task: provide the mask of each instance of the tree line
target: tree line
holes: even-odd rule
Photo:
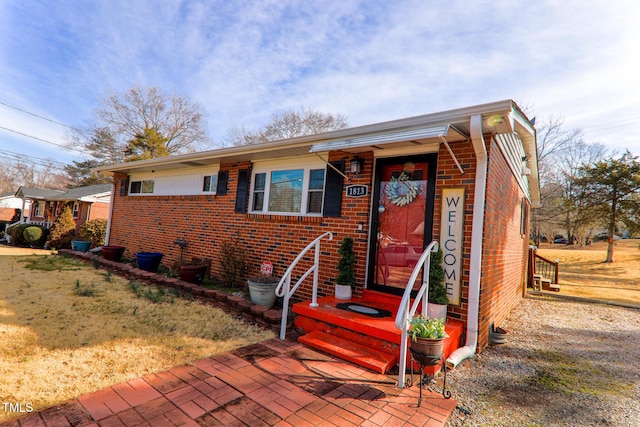
[[[541,190],[541,208],[531,210],[531,237],[537,245],[541,241],[552,241],[556,235],[566,236],[569,244],[589,244],[598,230],[604,230],[610,243],[609,260],[613,258],[613,238],[622,230],[635,234],[640,232],[639,219],[640,202],[637,192],[640,187],[640,165],[638,158],[627,152],[617,157],[609,152],[603,144],[585,142],[581,129],[567,129],[560,118],[553,116],[540,121],[537,132],[538,162]],[[15,191],[21,185],[33,187],[62,189],[109,182],[108,178],[96,175],[90,171],[99,166],[204,150],[212,147],[212,142],[207,134],[204,107],[179,95],[168,95],[154,87],[135,87],[124,93],[112,95],[104,99],[95,113],[93,122],[84,128],[74,131],[69,137],[68,147],[86,152],[86,159],[62,166],[53,161],[35,164],[26,157],[10,163],[0,164],[0,194]],[[256,130],[240,126],[231,128],[221,145],[248,145],[347,128],[347,118],[340,114],[323,113],[312,109],[303,108],[274,114],[268,123]]]
[[[640,233],[640,194],[640,161],[628,151],[620,155],[609,152],[603,144],[585,142],[581,129],[564,129],[562,120],[556,117],[550,117],[538,127],[538,162],[541,190],[541,208],[531,210],[531,237],[537,245],[542,241],[552,242],[556,236],[566,237],[566,245],[589,245],[600,233],[608,241],[606,262],[613,262],[614,239],[623,231],[633,236]]]
[[[201,105],[190,101],[184,96],[164,93],[155,87],[135,87],[124,93],[112,95],[102,100],[101,105],[94,113],[94,119],[90,125],[75,130],[69,136],[68,147],[86,154],[85,159],[62,166],[54,160],[35,163],[26,156],[11,162],[0,162],[0,194],[15,191],[20,185],[43,188],[62,189],[109,182],[109,178],[95,175],[90,171],[99,166],[205,150],[213,147],[213,142],[206,132],[205,112]],[[325,113],[309,108],[274,113],[269,122],[260,128],[252,129],[243,126],[230,128],[227,138],[217,146],[253,144],[347,128],[347,118],[340,114]]]

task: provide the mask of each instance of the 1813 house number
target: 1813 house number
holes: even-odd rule
[[[366,185],[352,185],[347,187],[346,188],[346,193],[347,197],[364,197],[364,196],[368,195],[368,186]]]

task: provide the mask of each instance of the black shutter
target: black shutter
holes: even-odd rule
[[[125,179],[121,179],[120,182],[120,193],[119,191],[120,196],[127,196],[128,194],[129,182],[129,178]]]
[[[333,168],[327,165],[327,173],[324,200],[324,209],[323,216],[338,217],[341,215],[341,209],[344,177]],[[333,166],[343,172],[345,163],[344,161],[337,161],[335,162],[328,162]]]
[[[218,174],[218,180],[216,190],[216,195],[218,195],[222,196],[227,194],[228,178],[228,171],[219,171]]]
[[[235,209],[235,213],[247,213],[247,205],[249,193],[249,187],[250,169],[244,169],[238,171],[238,181],[236,194]]]

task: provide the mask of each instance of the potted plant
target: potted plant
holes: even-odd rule
[[[208,263],[202,259],[192,259],[192,261],[188,262],[180,260],[174,266],[177,271],[179,276],[181,280],[191,283],[200,284],[206,275],[208,267]]]
[[[447,306],[449,302],[447,290],[445,284],[445,275],[442,263],[443,255],[441,248],[439,247],[437,252],[432,252],[431,257],[429,275],[429,288],[427,313],[431,318],[445,319],[447,314]]]
[[[271,307],[275,304],[276,296],[275,291],[280,280],[281,279],[272,275],[273,269],[272,265],[268,260],[261,265],[261,271],[259,275],[252,277],[247,280],[249,291],[251,301],[256,304]]]
[[[437,364],[443,354],[444,340],[447,336],[445,329],[445,323],[444,319],[434,318],[424,314],[420,314],[413,317],[409,323],[410,348],[413,356],[420,363],[424,365],[433,364]]]
[[[335,299],[348,300],[352,298],[352,291],[355,286],[355,274],[354,267],[356,259],[353,249],[354,240],[350,237],[344,237],[338,251],[340,258],[337,267],[338,275],[335,281]]]
[[[135,254],[136,256],[138,267],[143,270],[152,272],[156,272],[162,260],[163,254],[159,252],[140,252]]]
[[[103,257],[108,260],[112,261],[119,262],[126,248],[124,246],[110,245],[105,245],[107,246],[102,246],[101,251]]]

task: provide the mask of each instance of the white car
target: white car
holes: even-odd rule
[[[390,245],[384,248],[384,258],[387,265],[392,266],[414,267],[422,254],[423,248],[419,246],[395,244],[394,245]]]

